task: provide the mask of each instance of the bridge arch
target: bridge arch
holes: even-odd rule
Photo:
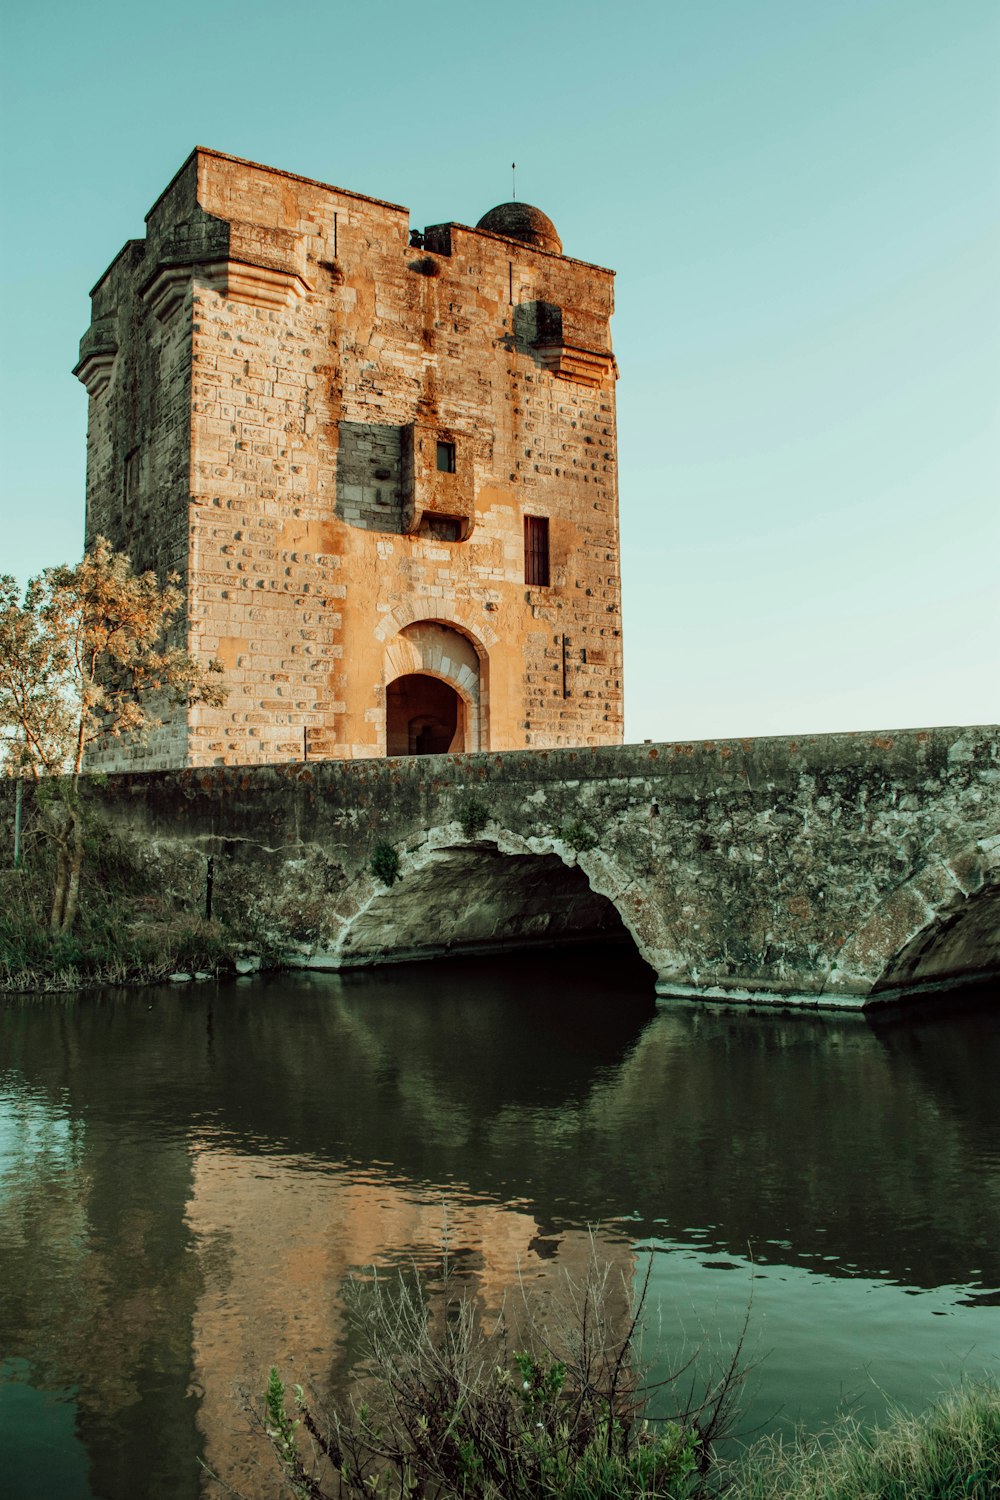
[[[995,977],[1000,967],[1000,838],[968,846],[958,854],[932,860],[889,894],[845,945],[834,966],[829,989],[863,985],[876,1001]]]
[[[524,839],[495,826],[469,837],[455,823],[431,830],[416,851],[399,846],[400,877],[388,888],[364,872],[340,908],[357,908],[341,929],[329,966],[339,968],[466,954],[484,954],[591,941],[627,943],[654,970],[656,960],[644,933],[637,924],[635,902],[628,879],[604,855],[579,854],[557,838]]]

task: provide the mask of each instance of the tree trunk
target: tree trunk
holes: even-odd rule
[[[66,894],[61,931],[68,932],[74,923],[78,906],[80,880],[84,851],[84,832],[82,822],[78,814],[74,814],[73,835]]]
[[[70,868],[71,862],[68,849],[64,841],[65,834],[68,830],[60,829],[54,833],[55,851],[55,880],[52,905],[49,925],[51,934],[55,935],[63,931],[63,921],[69,884]]]
[[[80,879],[84,850],[84,830],[78,807],[64,801],[57,815],[54,810],[47,814],[55,847],[55,879],[49,925],[50,933],[56,935],[69,931],[75,919],[78,904]]]

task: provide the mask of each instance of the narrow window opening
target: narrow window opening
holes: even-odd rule
[[[140,465],[140,456],[138,448],[133,448],[125,457],[123,496],[126,505],[135,500],[139,487]]]
[[[545,587],[549,586],[550,577],[549,556],[549,525],[547,517],[524,516],[524,557],[525,579],[526,584]]]
[[[446,473],[455,473],[456,467],[456,449],[454,443],[437,441],[437,458],[436,465],[438,471]]]

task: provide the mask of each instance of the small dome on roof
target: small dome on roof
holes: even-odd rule
[[[512,201],[494,207],[480,219],[476,227],[500,235],[519,240],[525,243],[547,251],[562,254],[562,243],[551,220],[539,209],[523,202]]]

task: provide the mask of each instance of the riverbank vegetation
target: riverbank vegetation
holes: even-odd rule
[[[81,782],[85,757],[123,742],[140,740],[162,724],[159,712],[185,704],[221,705],[226,697],[218,661],[200,662],[169,637],[184,600],[174,573],[161,585],[153,572],[134,574],[129,557],[116,551],[100,536],[78,564],[52,567],[30,580],[21,599],[15,578],[0,575],[0,771],[13,778],[29,780],[36,790],[35,806],[46,827],[52,879],[47,923],[53,938],[69,936],[76,922],[87,837]]]
[[[706,1348],[699,1348],[668,1377],[650,1386],[643,1377],[641,1350],[645,1287],[631,1313],[628,1282],[593,1264],[581,1286],[566,1280],[564,1292],[533,1307],[524,1289],[514,1316],[509,1307],[489,1330],[465,1298],[432,1307],[419,1278],[354,1282],[349,1315],[361,1350],[351,1397],[322,1411],[296,1386],[289,1392],[274,1368],[262,1401],[243,1400],[252,1422],[266,1437],[294,1500],[610,1500],[981,1500],[1000,1498],[1000,1386],[994,1381],[966,1384],[917,1417],[899,1411],[871,1429],[852,1417],[823,1434],[763,1439],[729,1458],[719,1458],[718,1441],[731,1433],[749,1366],[744,1359],[745,1326],[736,1348],[722,1361],[706,1361]]]
[[[771,1437],[756,1444],[729,1470],[723,1493],[735,1500],[997,1500],[1000,1495],[1000,1383],[969,1383],[945,1396],[919,1416],[897,1411],[885,1423],[870,1429],[851,1416],[827,1432],[813,1436],[799,1435],[792,1443]]]
[[[45,821],[29,803],[22,836],[19,866],[0,869],[0,991],[64,991],[100,984],[155,983],[177,972],[211,974],[231,972],[242,957],[252,953],[267,966],[276,959],[263,935],[223,916],[207,920],[191,894],[187,900],[149,877],[134,846],[85,813],[81,819],[83,852],[75,918],[70,931],[52,930],[49,914],[58,856]]]
[[[154,573],[134,574],[129,558],[98,537],[80,563],[49,568],[28,583],[22,599],[14,577],[0,576],[0,771],[16,785],[10,847],[11,865],[0,878],[0,987],[42,989],[160,977],[179,968],[214,970],[231,946],[220,926],[159,908],[121,843],[101,832],[88,812],[81,782],[85,756],[121,742],[138,741],[162,724],[159,713],[182,704],[222,704],[225,694],[218,662],[198,662],[170,637],[184,600],[173,574],[161,585]],[[22,828],[22,803],[29,801],[32,827]]]

